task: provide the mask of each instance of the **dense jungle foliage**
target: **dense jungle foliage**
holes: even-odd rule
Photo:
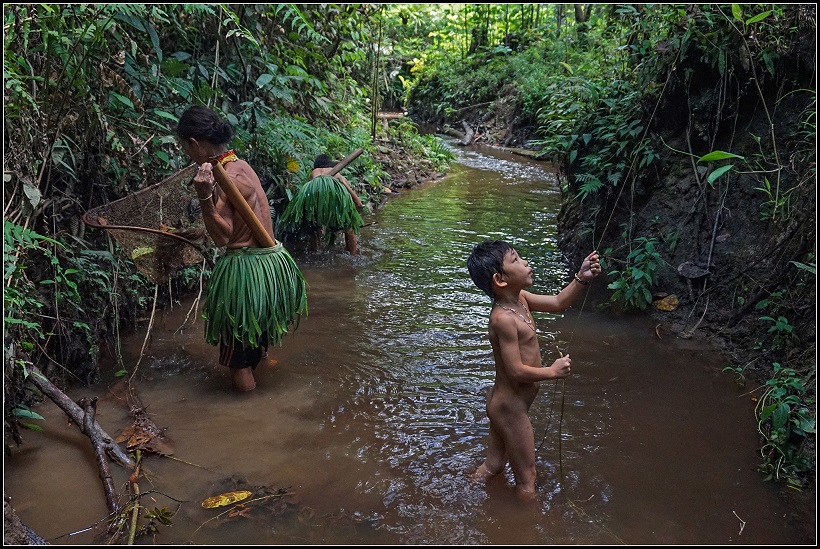
[[[656,314],[664,306],[690,336],[699,326],[725,341],[732,361],[725,371],[740,383],[755,381],[762,474],[798,489],[814,487],[816,363],[816,119],[816,5],[303,4],[63,5],[5,4],[4,9],[4,217],[5,439],[20,442],[23,427],[38,429],[31,405],[38,397],[25,378],[34,365],[59,383],[96,381],[102,353],[118,358],[118,334],[133,327],[159,301],[160,306],[198,288],[202,269],[185,268],[158,292],[106,234],[84,227],[82,213],[158,181],[186,164],[171,132],[178,115],[192,103],[208,104],[226,116],[238,130],[233,146],[258,170],[275,212],[281,212],[321,151],[339,159],[360,146],[366,153],[350,168],[357,190],[372,207],[402,171],[391,164],[401,154],[432,159],[431,171],[444,170],[453,155],[406,117],[389,123],[378,118],[378,111],[406,111],[418,123],[470,128],[478,141],[528,149],[558,166],[565,199],[559,226],[563,251],[573,261],[593,243],[605,255],[610,305],[619,313]]]

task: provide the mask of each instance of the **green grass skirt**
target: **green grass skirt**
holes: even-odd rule
[[[363,220],[356,208],[355,203],[343,183],[330,176],[320,175],[303,184],[299,189],[295,197],[288,203],[279,220],[277,231],[295,234],[301,229],[321,226],[325,228],[325,237],[329,242],[334,236],[337,231],[353,230],[358,235],[363,224]]]
[[[228,344],[233,340],[241,341],[245,346],[258,347],[262,343],[261,336],[267,334],[269,344],[281,344],[282,337],[291,327],[295,330],[302,314],[307,315],[307,285],[303,275],[288,252],[278,241],[275,246],[268,248],[244,248],[226,251],[216,262],[207,290],[203,315],[206,319],[205,336],[207,343],[215,345],[221,342]]]

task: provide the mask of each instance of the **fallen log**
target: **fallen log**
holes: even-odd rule
[[[4,545],[45,545],[49,543],[21,520],[10,502],[10,498],[4,493]]]
[[[83,397],[77,403],[84,409],[83,426],[83,430],[89,437],[92,443],[98,466],[100,479],[102,480],[107,504],[109,511],[115,513],[119,511],[119,507],[116,500],[115,489],[109,466],[105,454],[105,442],[99,431],[94,428],[97,401],[96,397],[91,399]]]
[[[101,427],[96,420],[92,420],[87,427],[84,423],[85,411],[52,383],[48,379],[38,368],[32,365],[28,365],[28,378],[40,391],[51,399],[57,406],[61,408],[74,423],[79,426],[82,432],[91,438],[92,434],[99,438],[102,449],[111,459],[123,467],[133,470],[136,464],[113,440]]]

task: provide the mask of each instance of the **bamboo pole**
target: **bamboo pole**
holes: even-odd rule
[[[337,164],[327,175],[332,176],[338,173],[348,165],[360,155],[364,150],[360,148],[357,148],[349,155]]]

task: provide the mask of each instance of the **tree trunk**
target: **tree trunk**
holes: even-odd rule
[[[463,120],[462,125],[465,131],[465,135],[463,139],[460,144],[465,146],[471,144],[474,138],[474,131],[471,127],[467,122]]]

